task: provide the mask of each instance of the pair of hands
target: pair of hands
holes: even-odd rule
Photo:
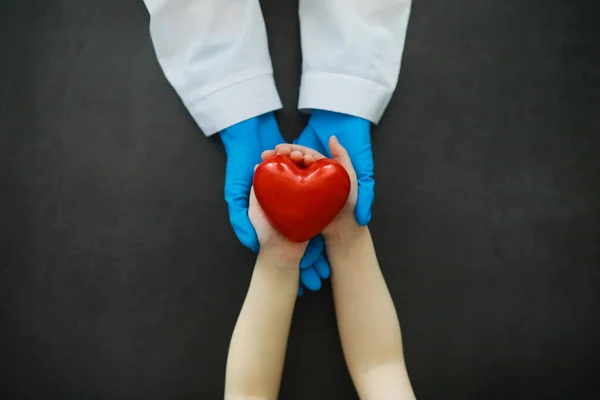
[[[256,252],[259,248],[259,240],[248,215],[249,200],[255,165],[261,161],[262,151],[275,149],[277,145],[286,143],[280,133],[274,114],[267,113],[242,122],[223,130],[220,135],[227,154],[225,189],[225,196],[229,209],[230,221],[239,240],[247,247]],[[320,154],[332,157],[328,144],[330,137],[335,135],[346,149],[357,175],[358,187],[356,206],[354,212],[358,224],[366,225],[371,217],[371,207],[374,196],[373,163],[370,136],[370,122],[353,116],[315,109],[305,129],[295,143],[315,150]],[[300,262],[300,282],[299,294],[303,293],[303,287],[317,291],[321,286],[321,280],[329,277],[330,269],[325,256],[325,244],[322,236],[319,235],[310,241]]]
[[[258,202],[252,186],[249,201],[248,217],[255,230],[262,252],[269,254],[279,266],[296,268],[306,249],[308,242],[302,243],[294,243],[278,232],[270,223],[266,215]],[[329,140],[328,147],[333,159],[340,163],[346,170],[350,178],[351,188],[348,198],[344,207],[331,223],[322,231],[322,235],[327,243],[328,237],[346,235],[359,226],[353,214],[357,203],[358,189],[357,176],[347,151],[333,135]],[[325,156],[315,150],[295,144],[280,144],[273,150],[265,150],[260,157],[264,160],[276,154],[286,156],[301,166],[307,167]]]

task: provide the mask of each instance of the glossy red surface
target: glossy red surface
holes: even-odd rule
[[[254,189],[258,201],[273,226],[291,241],[300,243],[308,240],[320,233],[335,217],[345,205],[349,194],[351,185],[349,176],[342,165],[332,159],[322,159],[305,168],[300,166],[286,156],[277,155],[264,160],[256,169],[254,177]]]

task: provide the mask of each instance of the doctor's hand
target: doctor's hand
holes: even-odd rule
[[[249,200],[255,165],[261,162],[261,152],[273,149],[278,145],[285,142],[280,133],[274,113],[270,112],[244,121],[223,130],[220,134],[227,156],[225,187],[225,197],[229,210],[230,221],[236,235],[242,244],[255,252],[259,251],[259,241],[257,235],[248,215]],[[301,272],[301,281],[309,288],[316,290],[320,287],[319,270],[324,276],[323,267],[323,260],[324,242],[322,237],[317,237],[309,242],[300,264]],[[327,266],[326,276],[330,271]]]
[[[248,216],[249,199],[255,165],[261,161],[261,153],[265,150],[285,142],[280,133],[274,113],[267,113],[241,122],[223,130],[220,134],[227,156],[225,186],[225,199],[228,205],[231,225],[241,243],[255,252],[259,251],[259,244],[257,236]]]
[[[295,143],[314,149],[328,157],[332,156],[328,143],[332,136],[336,136],[342,146],[347,150],[358,179],[358,196],[354,213],[357,223],[363,226],[368,224],[371,218],[371,208],[374,198],[373,159],[370,134],[370,121],[350,115],[321,110],[313,110],[307,126]]]
[[[357,222],[361,225],[367,225],[371,218],[371,207],[374,197],[373,162],[370,134],[370,121],[344,114],[321,110],[313,110],[307,126],[294,143],[313,149],[331,158],[332,156],[328,143],[331,137],[336,136],[340,143],[347,150],[358,178],[358,197],[354,213]],[[322,254],[314,261],[315,268],[305,270],[301,280],[308,289],[317,290],[321,287],[321,280],[330,277],[330,267],[325,255],[325,248],[323,247]],[[317,238],[323,243],[323,238],[320,234]]]

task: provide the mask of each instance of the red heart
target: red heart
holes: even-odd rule
[[[258,201],[272,225],[281,233],[293,242],[300,243],[307,241],[317,235],[332,221],[345,205],[350,192],[351,184],[349,176],[343,166],[334,160],[325,158],[318,160],[308,167],[301,167],[287,156],[275,155],[263,161],[256,169],[253,182],[256,197]]]

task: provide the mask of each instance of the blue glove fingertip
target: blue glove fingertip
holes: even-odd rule
[[[324,247],[324,240],[321,234],[311,239],[306,249],[303,257],[300,262],[300,268],[303,269],[307,268],[314,264],[318,257],[323,253]]]
[[[225,183],[225,199],[229,206],[230,222],[238,238],[242,244],[256,253],[259,248],[258,238],[248,216],[248,200],[252,183],[254,166],[261,161],[261,151],[273,148],[284,141],[279,131],[274,112],[269,112],[240,122],[222,130],[219,134],[225,149],[227,156]]]
[[[300,271],[300,280],[304,286],[308,289],[312,291],[318,291],[321,287],[321,280],[318,274],[315,269],[311,267]]]
[[[330,274],[330,267],[326,258],[323,254],[317,260],[314,265],[314,267],[321,279],[325,279],[329,278]]]
[[[371,211],[372,205],[374,198],[373,188],[363,188],[359,187],[357,203],[355,209],[355,216],[358,224],[362,226],[366,225],[370,222],[371,218]]]
[[[258,253],[259,247],[258,238],[252,224],[251,223],[247,214],[247,210],[241,208],[230,211],[230,222],[236,235],[242,244],[253,251]]]
[[[258,252],[260,247],[256,233],[253,230],[252,233],[236,233],[236,235],[240,241],[244,246],[248,248],[255,253]]]
[[[302,284],[300,282],[299,284],[297,296],[299,297],[303,296],[304,292],[304,288]]]

